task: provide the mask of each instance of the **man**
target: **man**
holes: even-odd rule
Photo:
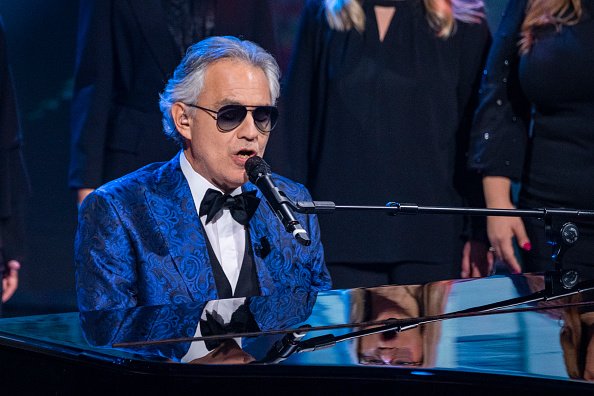
[[[270,294],[281,288],[321,290],[330,288],[330,279],[324,263],[316,217],[297,216],[313,241],[309,247],[301,246],[287,233],[270,208],[254,199],[263,197],[253,184],[247,182],[244,164],[249,157],[263,154],[278,113],[274,105],[279,95],[279,68],[273,57],[255,44],[230,37],[212,37],[191,46],[162,93],[160,102],[165,133],[181,145],[183,151],[168,162],[152,164],[101,187],[87,197],[81,206],[75,246],[75,257],[78,303],[81,311],[173,303]],[[293,200],[311,200],[309,193],[300,185],[275,175],[276,184]]]
[[[2,304],[12,297],[18,286],[18,273],[23,256],[24,226],[24,198],[28,190],[28,184],[22,156],[20,129],[15,96],[6,54],[6,45],[2,20],[0,18],[0,280],[0,315]]]

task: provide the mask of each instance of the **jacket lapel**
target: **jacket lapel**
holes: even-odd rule
[[[181,58],[177,51],[172,37],[168,29],[163,9],[160,0],[128,0],[147,45],[152,55],[162,71],[165,78],[169,78]]]
[[[191,296],[196,300],[202,301],[218,299],[214,277],[206,245],[206,235],[197,213],[189,186],[180,168],[179,154],[156,171],[152,180],[145,193],[148,207],[157,225],[176,268]],[[283,266],[286,261],[282,255],[283,245],[291,243],[281,239],[282,226],[268,207],[260,191],[251,183],[247,183],[242,187],[243,191],[256,190],[261,202],[249,224],[254,260],[262,295],[272,295],[276,283],[285,276]]]
[[[194,202],[187,182],[180,168],[179,153],[173,159],[166,163],[154,173],[154,177],[145,194],[148,206],[168,249],[171,258],[189,293],[195,300],[204,301],[218,298],[215,282],[206,245],[206,238],[205,233],[195,208]]]
[[[254,215],[250,221],[249,226],[255,265],[260,285],[260,291],[262,295],[271,295],[275,288],[275,270],[283,260],[280,247],[282,247],[280,222],[276,219],[267,204],[265,199],[259,190],[253,184],[248,182],[242,188],[243,192],[257,190],[257,196],[261,201]]]

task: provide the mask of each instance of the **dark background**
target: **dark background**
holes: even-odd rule
[[[76,310],[72,256],[74,231],[76,226],[76,208],[74,194],[67,187],[69,152],[69,109],[72,92],[72,73],[74,64],[78,0],[0,0],[0,13],[4,20],[8,45],[8,54],[14,77],[25,143],[24,151],[33,190],[28,204],[27,219],[27,240],[28,256],[20,273],[20,285],[16,295],[4,306],[5,316],[25,315],[72,311]],[[271,0],[274,10],[275,34],[280,47],[279,64],[286,70],[301,7],[306,0]],[[497,24],[506,0],[486,0],[489,23],[493,29]]]

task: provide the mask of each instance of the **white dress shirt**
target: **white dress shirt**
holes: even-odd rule
[[[200,320],[206,320],[206,314],[207,312],[211,314],[220,321],[220,324],[228,324],[231,320],[232,315],[239,307],[245,303],[245,298],[235,298],[231,299],[210,301],[204,307]],[[204,356],[210,352],[207,348],[204,341],[195,341],[192,342],[188,351],[181,359],[181,363],[187,363]],[[199,323],[193,337],[202,337],[201,331]],[[242,338],[234,338],[238,346],[242,347]]]
[[[232,292],[234,294],[239,276],[244,256],[245,246],[245,231],[244,226],[235,221],[232,217],[228,208],[225,208],[214,217],[210,223],[206,224],[206,215],[199,217],[201,221],[213,250],[231,286]],[[199,214],[199,209],[206,192],[209,188],[224,193],[193,169],[183,152],[180,156],[180,163],[181,169],[189,185],[196,209]],[[241,186],[229,194],[233,196],[242,193]]]

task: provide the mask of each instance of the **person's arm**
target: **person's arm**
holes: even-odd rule
[[[112,0],[82,0],[80,4],[78,26],[77,52],[74,76],[74,87],[70,118],[71,136],[71,154],[69,172],[69,184],[72,189],[78,190],[78,205],[90,191],[103,183],[104,151],[107,134],[107,124],[112,103],[113,57],[111,26]]]
[[[475,54],[461,64],[460,79],[457,96],[461,111],[460,122],[456,147],[456,163],[455,184],[462,197],[465,206],[474,207],[482,207],[484,203],[482,185],[480,175],[467,169],[465,165],[473,114],[478,102],[478,90],[486,58],[491,41],[491,36],[486,21],[482,20],[478,23],[460,23],[459,29],[457,33],[463,35],[462,55]],[[485,219],[467,215],[465,227],[465,236],[467,240],[462,251],[461,270],[459,275],[463,278],[487,276],[491,274],[494,262],[492,253],[488,252]]]
[[[0,208],[0,212],[4,212],[0,217],[0,241],[2,241],[2,252],[5,262],[4,274],[0,274],[3,284],[2,302],[9,300],[17,290],[21,265],[25,257],[25,202],[29,194],[29,180],[25,169],[19,142],[19,146],[8,151],[0,150],[0,156],[4,156],[8,173],[1,177],[8,179],[0,182],[5,182],[8,187],[8,193],[6,197],[9,203],[5,211]],[[1,196],[7,192],[0,192]],[[4,186],[0,186],[1,191]]]
[[[516,238],[518,244],[522,249],[529,250],[531,249],[530,241],[527,236],[523,222],[520,217],[502,217],[490,216],[487,220],[487,230],[490,242],[496,257],[504,261],[507,265],[512,273],[517,273],[521,272],[521,267],[514,253],[513,238]],[[483,178],[483,185],[487,208],[514,209],[515,207],[511,201],[511,183],[510,178],[494,176],[487,176]]]
[[[279,49],[275,33],[273,13],[270,0],[253,0],[249,2],[241,1],[241,4],[250,8],[251,19],[246,22],[244,14],[243,20],[248,26],[246,27],[252,30],[245,36],[245,38],[256,43],[268,52],[278,59]]]
[[[25,240],[24,227],[25,200],[29,192],[29,183],[21,149],[21,134],[16,97],[7,57],[6,45],[3,22],[0,18],[0,249],[0,260],[5,260],[4,264],[0,261],[0,280],[2,284],[1,302],[5,302],[13,296],[18,287],[19,271],[24,255],[24,244]]]
[[[511,180],[516,181],[521,180],[527,143],[527,125],[530,105],[521,90],[518,78],[518,70],[519,58],[517,45],[519,30],[523,20],[527,0],[515,0],[509,2],[487,58],[486,66],[479,91],[479,103],[474,118],[471,132],[467,165],[481,177],[487,207],[496,208],[509,208],[513,207],[510,197],[510,188]],[[497,258],[505,260],[513,272],[521,271],[518,262],[510,251],[513,245],[511,241],[514,235],[527,248],[522,225],[519,219],[488,217],[487,222],[487,235]]]
[[[316,117],[323,117],[320,113],[321,109],[317,109],[324,101],[321,92],[323,87],[316,83],[323,73],[320,69],[320,49],[324,46],[323,27],[323,22],[319,13],[322,2],[318,0],[309,0],[304,8],[292,52],[288,73],[283,79],[282,95],[279,101],[279,124],[273,132],[274,136],[270,140],[267,147],[265,157],[277,173],[303,184],[308,183],[310,153],[315,151],[315,143],[312,138],[317,131],[313,129]]]
[[[2,303],[6,302],[13,296],[16,291],[18,287],[18,272],[20,269],[20,263],[15,260],[11,260],[6,264],[6,268],[2,280]]]
[[[468,158],[468,167],[484,176],[504,176],[514,181],[521,179],[527,142],[527,127],[530,116],[530,104],[522,91],[518,77],[519,59],[517,43],[527,0],[510,1],[493,41],[487,60],[479,92],[479,103],[476,110],[471,131]]]

